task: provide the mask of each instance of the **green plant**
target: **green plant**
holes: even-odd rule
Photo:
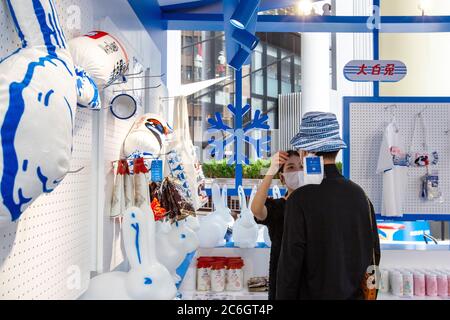
[[[205,177],[210,178],[234,178],[236,165],[228,165],[225,160],[217,161],[213,161],[206,163],[202,165]],[[261,179],[264,177],[264,173],[270,166],[270,160],[258,160],[248,165],[243,165],[243,177],[247,179]],[[340,173],[342,173],[342,163],[338,162],[336,165]],[[278,176],[274,177],[278,179]]]
[[[203,170],[206,177],[211,178],[234,178],[236,165],[228,165],[225,160],[221,161],[213,161],[203,164]],[[270,160],[258,160],[248,165],[243,165],[243,177],[247,179],[259,179],[263,178],[265,170],[263,169],[268,169],[270,165]]]
[[[336,165],[338,170],[342,175],[343,170],[343,166],[342,162],[337,162]]]
[[[209,178],[234,178],[235,176],[235,165],[228,165],[225,160],[220,161],[216,161],[212,161],[207,163],[205,163],[202,165],[205,176]]]

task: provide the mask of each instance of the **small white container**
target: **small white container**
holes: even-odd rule
[[[415,271],[413,276],[414,278],[414,295],[422,297],[425,296],[426,292],[426,287],[425,274],[421,272],[417,271]]]
[[[400,272],[396,271],[395,271],[391,273],[390,281],[392,294],[393,294],[400,297],[403,296],[403,276]]]
[[[241,291],[243,288],[243,274],[242,269],[231,269],[227,271],[227,279],[226,290],[229,291]]]
[[[406,272],[402,274],[403,280],[403,296],[408,297],[412,297],[414,294],[414,283],[413,274],[409,272]]]
[[[226,278],[226,273],[225,264],[222,262],[214,262],[212,263],[211,276],[211,291],[216,292],[222,292],[225,290]]]
[[[211,265],[214,260],[213,258],[209,257],[199,257],[197,263],[197,284],[196,289],[197,287],[197,291],[210,291],[211,289]]]
[[[427,296],[436,297],[437,295],[437,275],[431,272],[427,272],[425,277],[426,279],[426,294]]]
[[[380,291],[384,293],[388,293],[389,291],[389,270],[383,269],[385,270],[381,270],[381,278],[380,287]]]
[[[229,291],[240,291],[243,289],[244,285],[244,273],[242,267],[243,269],[244,264],[242,260],[238,259],[239,260],[229,261],[228,264],[227,269],[227,273],[226,290]]]
[[[441,273],[437,275],[437,288],[438,296],[443,297],[447,297],[448,295],[449,288],[448,287],[448,277],[446,274],[442,273]]]

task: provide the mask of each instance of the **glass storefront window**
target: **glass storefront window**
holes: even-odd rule
[[[230,127],[234,127],[234,118],[227,106],[235,103],[235,72],[227,65],[227,61],[224,32],[207,32],[185,31],[182,34],[182,58],[181,76],[183,84],[229,76],[227,80],[205,90],[188,99],[190,128],[194,143],[201,150],[200,154],[205,155],[208,145],[208,139],[205,135],[209,126],[208,119],[214,117],[216,112],[221,113],[224,123]],[[270,132],[261,133],[261,137],[268,136],[276,140],[276,133],[278,126],[278,95],[300,90],[300,35],[295,33],[285,33],[280,39],[280,34],[266,33],[257,34],[261,41],[252,54],[251,64],[243,67],[242,72],[242,101],[245,106],[248,102],[251,106],[251,110],[243,119],[244,124],[251,120],[255,111],[259,110],[269,115]],[[253,161],[257,160],[255,150],[246,146],[246,153]],[[229,146],[226,150],[226,154],[232,155],[234,146]],[[271,155],[264,154],[264,158]]]
[[[291,57],[288,53],[283,50],[281,52],[281,93],[284,94],[291,93],[292,91],[292,67],[291,69],[292,64]]]
[[[277,97],[279,93],[278,82],[278,66],[277,62],[278,58],[277,49],[273,47],[269,46],[267,46],[267,95],[271,97]]]
[[[294,92],[300,92],[301,90],[301,65],[300,60],[298,57],[294,57]]]

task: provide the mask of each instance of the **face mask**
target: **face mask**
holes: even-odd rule
[[[294,172],[291,172],[283,173],[284,180],[287,187],[292,190],[296,190],[304,185],[304,176],[303,171],[298,171]]]

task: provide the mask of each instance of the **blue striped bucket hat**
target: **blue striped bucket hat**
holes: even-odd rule
[[[295,137],[291,139],[291,143],[295,149],[311,152],[333,152],[347,148],[346,143],[340,138],[340,127],[335,114],[322,112],[309,112],[304,115],[300,127],[299,132]]]

